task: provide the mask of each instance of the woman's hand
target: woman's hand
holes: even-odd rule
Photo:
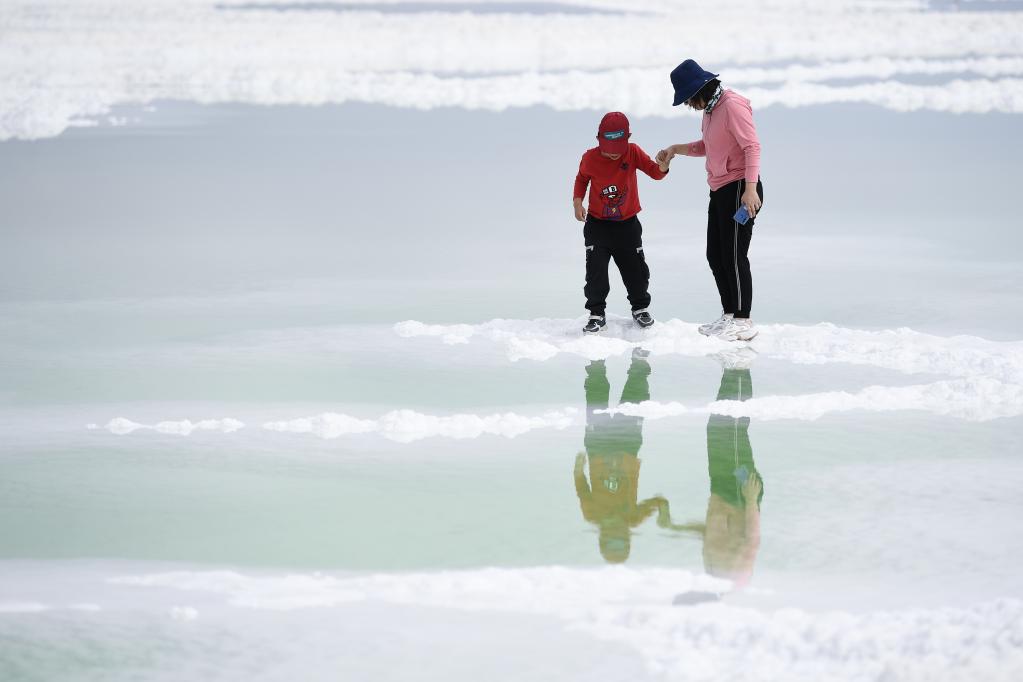
[[[672,145],[659,151],[655,157],[655,161],[658,165],[663,167],[667,165],[676,154],[675,145]]]
[[[573,200],[574,214],[576,219],[581,222],[585,222],[586,218],[586,210],[583,206],[582,200],[578,198]]]
[[[748,478],[743,484],[741,489],[742,495],[748,505],[752,502],[756,501],[762,491],[762,484],[758,475],[754,472],[749,474]]]
[[[749,214],[750,218],[754,218],[762,205],[762,202],[756,190],[756,186],[748,184],[741,198],[741,202],[746,208]]]

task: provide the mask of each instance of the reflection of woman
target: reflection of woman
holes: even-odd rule
[[[733,589],[740,589],[749,583],[760,542],[760,502],[763,496],[763,485],[754,463],[748,432],[750,418],[735,418],[719,414],[711,414],[707,426],[707,446],[711,493],[708,502],[705,522],[682,525],[668,523],[666,527],[676,530],[693,532],[702,535],[704,569],[708,574],[733,581]],[[753,396],[749,369],[725,368],[716,400],[746,400]],[[693,605],[721,599],[720,593],[695,591],[678,594],[673,602],[677,605]]]
[[[735,418],[713,413],[707,423],[707,446],[711,493],[708,502],[704,534],[703,555],[705,569],[709,574],[733,580],[738,588],[749,581],[760,542],[760,504],[763,494],[763,485],[754,463],[748,431],[750,421],[748,417]],[[727,369],[723,372],[717,400],[747,400],[753,395],[749,369]]]
[[[604,361],[595,361],[587,365],[585,385],[587,409],[587,425],[584,441],[587,452],[578,454],[575,464],[575,485],[584,519],[598,526],[600,552],[607,562],[622,563],[630,556],[631,531],[657,511],[659,523],[668,520],[668,505],[664,497],[656,496],[637,503],[640,466],[638,453],[642,443],[642,418],[619,414],[599,414],[594,411],[608,409],[610,389]],[[633,356],[620,402],[638,403],[649,399],[648,378],[651,371],[642,351],[637,350]],[[589,481],[583,467],[588,458]]]

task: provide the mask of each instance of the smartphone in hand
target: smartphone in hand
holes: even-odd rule
[[[732,218],[741,225],[745,225],[750,218],[748,211],[745,205],[742,205]]]

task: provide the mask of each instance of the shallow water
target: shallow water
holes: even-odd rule
[[[0,200],[6,212],[0,311],[0,679],[578,679],[619,675],[639,679],[720,679],[758,661],[767,679],[1016,679],[1023,671],[1023,529],[1018,434],[1023,423],[1023,325],[1020,321],[1019,221],[989,197],[1011,196],[1021,140],[1012,116],[904,115],[851,105],[762,112],[767,199],[752,250],[760,337],[743,352],[697,335],[694,323],[715,315],[711,280],[701,253],[702,168],[677,161],[667,182],[641,186],[657,326],[641,333],[617,316],[601,339],[580,339],[581,248],[566,200],[578,153],[588,144],[593,115],[532,109],[496,114],[457,111],[409,112],[366,106],[260,109],[165,103],[127,127],[79,129],[48,141],[3,143]],[[689,134],[678,121],[639,119],[636,140],[650,150]],[[857,179],[841,187],[804,160],[825,139],[832,162]],[[909,165],[942,164],[940,175],[904,174]],[[865,139],[887,154],[863,160]],[[620,290],[613,289],[611,311],[625,312]]]

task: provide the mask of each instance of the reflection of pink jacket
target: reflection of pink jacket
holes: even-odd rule
[[[760,170],[760,146],[754,124],[749,100],[730,90],[725,90],[712,113],[704,115],[702,124],[703,140],[688,143],[688,155],[693,156],[706,156],[706,166],[709,186],[712,190],[716,190],[734,181],[745,178],[748,183],[754,184],[758,181]]]

